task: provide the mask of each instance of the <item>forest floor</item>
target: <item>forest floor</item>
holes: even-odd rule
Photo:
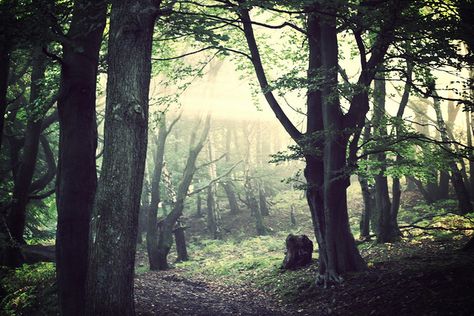
[[[327,289],[316,287],[313,280],[317,269],[316,263],[297,272],[289,271],[275,271],[275,275],[293,274],[292,279],[305,275],[312,276],[295,283],[288,283],[285,295],[277,295],[266,286],[258,286],[258,274],[255,279],[229,285],[228,280],[197,274],[190,276],[190,271],[185,268],[178,268],[162,272],[154,272],[150,271],[139,274],[136,279],[136,306],[138,315],[378,315],[474,315],[474,254],[457,250],[466,239],[460,240],[438,240],[428,239],[415,242],[409,241],[386,245],[370,245],[363,249],[362,253],[369,266],[367,271],[347,276],[346,280],[341,284]]]

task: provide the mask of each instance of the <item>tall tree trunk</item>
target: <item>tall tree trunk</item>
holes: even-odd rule
[[[408,103],[411,90],[412,79],[413,69],[413,64],[411,60],[407,59],[406,83],[405,84],[404,89],[397,113],[396,115],[397,121],[395,128],[397,139],[401,136],[402,132],[402,128],[403,116]],[[391,178],[393,179],[392,186],[392,201],[390,213],[391,215],[391,226],[392,232],[398,236],[402,236],[398,226],[398,216],[400,205],[401,197],[402,191],[401,193],[400,178],[396,176]],[[396,158],[396,163],[400,163],[402,160],[402,156],[397,153]]]
[[[375,206],[375,200],[373,194],[373,190],[369,186],[367,177],[365,173],[368,171],[368,167],[364,167],[367,169],[363,173],[359,174],[358,177],[364,203],[364,209],[363,209],[359,225],[360,231],[360,239],[365,240],[370,238],[370,224],[372,216]],[[370,129],[370,125],[366,124],[364,131],[364,142],[368,141],[371,136]],[[366,160],[368,159],[367,154],[364,159]]]
[[[158,270],[160,266],[159,252],[158,247],[158,225],[157,221],[158,211],[158,206],[161,200],[160,195],[160,182],[163,169],[165,146],[167,136],[166,119],[165,114],[161,117],[158,137],[156,147],[154,161],[155,161],[152,179],[151,194],[151,202],[148,211],[147,233],[146,238],[147,244],[147,248],[150,270]]]
[[[334,15],[320,17],[320,37],[321,63],[325,76],[321,91],[321,106],[325,138],[323,150],[323,170],[316,170],[323,173],[322,194],[323,201],[322,205],[317,205],[311,193],[308,197],[316,212],[320,261],[318,283],[323,283],[340,282],[340,274],[350,271],[357,271],[364,268],[365,264],[359,253],[350,230],[347,208],[347,194],[346,190],[349,184],[349,176],[346,172],[346,151],[348,144],[348,137],[344,134],[343,115],[337,95],[338,46],[337,41],[336,19]],[[310,178],[309,184],[313,184]]]
[[[147,139],[149,87],[151,74],[152,35],[158,8],[151,7],[149,1],[133,1],[117,0],[112,1],[108,50],[108,71],[106,108],[104,128],[104,152],[100,177],[93,212],[94,216],[91,227],[91,241],[87,287],[86,315],[134,315],[133,284],[138,218],[146,155]]]
[[[226,194],[229,203],[230,213],[234,215],[240,212],[235,191],[234,189],[234,185],[231,180],[231,178],[229,175],[229,179],[223,182],[222,184]],[[230,163],[231,161],[231,151],[232,131],[228,126],[226,129],[226,154],[225,159],[226,163]]]
[[[42,81],[45,77],[46,63],[46,57],[42,52],[40,47],[37,46],[33,48],[30,98],[27,106],[28,120],[26,128],[22,156],[21,154],[18,170],[14,182],[13,196],[11,209],[7,217],[7,225],[14,244],[8,247],[7,262],[4,263],[9,266],[19,266],[23,261],[19,246],[26,243],[24,239],[24,233],[26,222],[26,210],[27,204],[36,164],[39,145],[40,136],[42,128],[42,111],[39,107],[45,105],[37,102],[40,97],[42,86]]]
[[[210,162],[209,167],[209,177],[212,182],[209,186],[207,192],[207,227],[209,232],[214,239],[222,239],[222,233],[220,225],[220,220],[219,207],[217,201],[217,186],[214,181],[217,177],[217,165],[214,161],[215,157],[212,145],[212,140],[209,136],[208,145],[208,158]]]
[[[60,133],[56,199],[58,214],[56,241],[56,261],[57,279],[60,313],[64,315],[82,315],[85,304],[85,287],[88,257],[88,249],[89,227],[97,182],[96,169],[97,130],[95,113],[96,91],[96,81],[100,46],[106,18],[106,1],[77,0],[74,4],[73,16],[68,34],[69,41],[63,44],[63,61],[61,73],[60,94],[58,101],[59,129]]]
[[[449,156],[449,164],[451,175],[451,181],[455,190],[458,201],[459,212],[462,214],[465,214],[472,211],[473,209],[470,199],[470,196],[465,185],[462,174],[458,167],[455,159]],[[450,141],[446,125],[442,115],[439,98],[435,94],[434,103],[434,108],[436,113],[438,128],[439,128],[441,140],[446,144],[442,146],[445,146],[447,150],[451,150],[449,143]],[[433,92],[436,94],[436,91]]]
[[[375,177],[375,197],[377,224],[377,228],[376,232],[377,236],[377,242],[382,243],[395,241],[398,237],[398,235],[392,226],[392,221],[391,210],[392,206],[390,201],[388,184],[388,180],[385,174],[387,162],[385,152],[381,152],[375,155],[380,169],[379,173]],[[373,124],[375,127],[374,133],[378,138],[379,136],[382,143],[387,134],[385,119],[385,101],[386,93],[384,67],[380,65],[377,77],[379,78],[374,83],[374,109]]]

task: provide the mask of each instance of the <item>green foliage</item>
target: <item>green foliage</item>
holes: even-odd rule
[[[26,239],[31,243],[54,243],[54,240],[56,231],[57,215],[55,196],[55,194],[43,200],[34,200],[29,203],[27,213],[27,221],[25,234]]]
[[[55,281],[55,266],[51,263],[40,263],[32,265],[25,265],[14,270],[7,271],[1,280],[2,287],[6,294],[0,304],[0,313],[3,315],[13,315],[17,316],[24,315],[51,315],[58,314],[57,303],[57,297]]]

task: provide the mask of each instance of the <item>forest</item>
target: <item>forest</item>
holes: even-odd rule
[[[474,315],[474,39],[474,0],[54,0],[0,0],[0,315],[449,315]]]

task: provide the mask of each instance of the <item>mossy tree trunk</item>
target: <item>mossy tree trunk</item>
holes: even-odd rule
[[[112,0],[108,49],[108,68],[106,109],[104,127],[104,150],[101,173],[95,199],[91,232],[87,286],[86,315],[134,315],[133,283],[139,207],[143,181],[147,144],[149,88],[151,73],[151,60],[153,28],[159,9],[148,1],[137,1]]]

